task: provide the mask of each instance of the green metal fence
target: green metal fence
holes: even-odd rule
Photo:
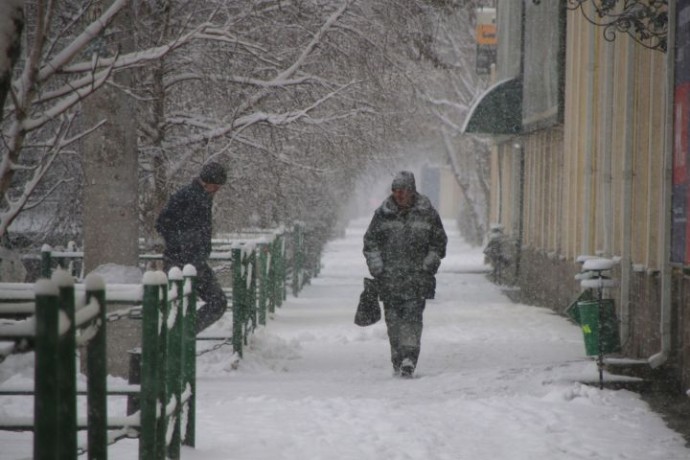
[[[34,459],[67,459],[76,458],[78,450],[77,442],[76,383],[76,356],[77,330],[84,341],[87,337],[85,347],[87,355],[86,372],[88,383],[88,410],[86,427],[89,446],[89,458],[106,458],[105,427],[103,419],[107,414],[105,407],[105,397],[106,373],[104,364],[94,357],[105,356],[105,307],[103,286],[96,278],[87,281],[85,304],[80,310],[75,311],[75,288],[72,278],[60,270],[50,280],[44,279],[37,282],[34,287],[35,311],[30,318],[0,327],[0,340],[18,342],[33,342],[35,358],[34,388],[29,391],[22,389],[11,391],[3,390],[2,394],[34,395],[34,418],[13,418],[0,421],[0,428],[11,430],[34,430]]]
[[[242,358],[244,346],[257,326],[266,324],[266,318],[282,305],[287,296],[287,290],[289,285],[293,296],[297,296],[308,279],[317,274],[317,267],[305,267],[305,248],[303,224],[298,222],[289,231],[283,228],[268,230],[255,230],[214,239],[210,262],[221,268],[229,265],[232,275],[223,287],[230,300],[230,309],[233,315],[233,332],[231,337],[204,337],[203,340],[224,340],[232,345],[235,352]],[[81,265],[84,253],[73,248],[69,251],[55,251],[47,245],[42,248],[41,259],[41,273],[48,277],[55,267],[70,268]],[[143,253],[139,255],[142,264],[163,260],[163,254]]]
[[[195,365],[196,356],[194,330],[196,303],[193,286],[195,272],[192,266],[185,268],[184,277],[179,269],[172,270],[170,284],[163,272],[149,272],[144,275],[142,303],[143,320],[142,349],[144,364],[141,385],[109,392],[106,382],[106,286],[98,276],[90,275],[83,285],[76,285],[66,272],[56,271],[51,280],[40,280],[35,285],[35,313],[31,317],[0,327],[0,340],[17,342],[29,340],[34,342],[35,374],[33,389],[1,389],[0,395],[33,395],[35,411],[33,419],[0,419],[0,430],[34,430],[34,459],[73,459],[85,452],[89,459],[107,459],[107,445],[125,437],[140,436],[140,460],[179,458],[181,444],[193,445],[195,421]],[[86,346],[87,414],[85,426],[77,423],[76,355],[78,338]],[[107,396],[137,393],[142,410],[127,417],[108,417]],[[78,447],[76,434],[78,429],[87,429],[87,445]],[[84,294],[84,307],[75,310],[75,299],[79,293]],[[173,435],[166,443],[166,433],[170,425]],[[13,283],[15,296],[20,297],[17,283]],[[157,414],[156,407],[166,408],[162,414]]]
[[[45,245],[42,251],[42,273],[52,278],[39,280],[35,285],[20,283],[0,283],[0,316],[16,318],[16,322],[0,325],[0,340],[15,342],[14,351],[34,350],[36,356],[34,389],[0,389],[0,394],[34,396],[34,418],[0,420],[0,430],[34,430],[34,459],[70,459],[86,452],[89,459],[107,459],[107,445],[126,437],[139,437],[139,458],[143,460],[179,459],[181,445],[195,446],[195,439],[196,351],[195,323],[197,301],[194,288],[195,269],[190,266],[172,269],[167,277],[160,271],[146,271],[142,285],[106,285],[96,275],[89,275],[83,284],[74,284],[79,277],[74,267],[83,260],[83,251],[55,251]],[[217,241],[211,262],[231,263],[232,283],[224,288],[230,294],[233,319],[233,334],[223,339],[231,344],[240,358],[251,334],[286,300],[288,283],[295,297],[304,285],[304,241],[301,227],[297,225],[289,232],[281,229],[251,238]],[[109,389],[106,384],[107,323],[106,300],[110,302],[140,303],[142,326],[140,385]],[[107,417],[107,399],[109,395],[129,395],[138,398],[139,410],[125,417]],[[83,391],[76,387],[76,352],[79,345],[85,347],[87,388]],[[77,394],[87,394],[86,424],[78,423],[76,409]],[[79,429],[87,429],[87,445],[78,447],[76,434]],[[162,255],[142,254],[142,261],[162,259]],[[83,306],[76,308],[78,296],[84,296]],[[54,270],[55,265],[70,270]]]

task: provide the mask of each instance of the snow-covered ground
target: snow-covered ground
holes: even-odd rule
[[[582,459],[673,460],[690,459],[690,452],[681,436],[666,427],[662,420],[635,393],[599,389],[579,382],[598,380],[595,363],[584,356],[583,336],[576,325],[546,309],[512,303],[478,271],[484,268],[481,250],[463,244],[450,222],[445,224],[450,237],[448,255],[441,266],[436,299],[428,302],[417,378],[406,380],[393,377],[384,322],[365,328],[356,327],[352,320],[366,270],[361,250],[365,222],[353,222],[344,238],[330,242],[324,253],[322,273],[296,298],[290,297],[264,328],[257,331],[236,370],[228,346],[200,357],[198,368],[197,448],[183,448],[182,458],[190,460],[322,459],[375,460],[410,459],[419,460],[545,460]],[[31,434],[0,433],[0,460],[31,457]],[[0,363],[0,382],[30,379],[29,356]],[[0,415],[32,412],[29,398],[1,398]],[[124,440],[109,448],[110,459],[135,460],[138,441]],[[111,413],[122,413],[122,402],[112,402]],[[230,325],[223,320],[217,328],[230,330]]]

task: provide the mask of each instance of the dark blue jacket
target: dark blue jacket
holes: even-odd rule
[[[183,187],[172,195],[156,220],[156,229],[165,241],[165,246],[164,256],[177,264],[182,265],[189,263],[198,267],[207,260],[211,252],[212,224],[212,195],[205,191],[198,179]]]

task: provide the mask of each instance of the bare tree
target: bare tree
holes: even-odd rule
[[[0,163],[0,236],[4,235],[8,227],[21,211],[26,211],[40,204],[67,180],[61,176],[49,183],[44,180],[48,172],[59,161],[61,156],[75,152],[79,141],[86,135],[99,128],[100,123],[75,123],[80,103],[105,85],[117,70],[139,65],[153,61],[194,38],[195,31],[159,47],[140,52],[100,59],[98,53],[88,52],[112,21],[129,3],[125,0],[114,0],[106,10],[94,15],[85,28],[80,28],[89,10],[80,2],[67,2],[61,3],[39,0],[26,2],[27,17],[26,40],[28,44],[10,89],[11,101],[7,114],[2,121],[2,159]]]
[[[466,2],[419,0],[256,0],[162,1],[136,3],[114,0],[102,11],[78,1],[49,2],[28,0],[27,51],[14,78],[12,103],[7,105],[9,115],[2,123],[3,161],[0,165],[0,236],[21,211],[41,204],[52,193],[53,207],[78,207],[78,203],[52,191],[81,190],[81,171],[72,159],[83,156],[84,137],[103,129],[107,116],[85,117],[91,95],[107,89],[136,107],[139,175],[139,203],[144,235],[152,235],[152,221],[172,188],[189,179],[203,162],[212,158],[229,165],[232,180],[227,192],[219,195],[221,229],[231,229],[258,223],[266,225],[298,219],[317,223],[334,222],[346,195],[362,171],[374,165],[400,164],[404,144],[429,138],[441,110],[433,111],[441,83],[461,86],[472,82],[454,82],[452,74],[461,68],[440,44],[439,17],[452,14]],[[99,52],[104,37],[130,34],[134,47]],[[103,97],[97,105],[114,114],[122,111]],[[137,75],[131,82],[118,77],[126,71]],[[114,17],[129,14],[127,22],[115,23]],[[457,124],[457,114],[445,114]],[[45,176],[52,167],[58,174]]]
[[[410,109],[401,109],[400,81],[408,83],[404,76],[391,77],[396,72],[390,65],[390,47],[380,46],[381,24],[367,14],[370,2],[339,1],[303,2],[265,2],[249,5],[244,2],[234,2],[235,7],[225,20],[229,25],[206,30],[205,41],[195,43],[194,59],[184,52],[170,57],[175,62],[165,84],[165,135],[157,137],[162,142],[149,150],[165,160],[154,169],[157,179],[149,183],[159,185],[187,179],[196,166],[211,157],[229,164],[232,177],[229,196],[220,195],[221,207],[233,210],[223,215],[228,227],[241,227],[254,219],[265,223],[304,219],[305,208],[299,205],[310,199],[310,195],[330,196],[333,189],[345,193],[375,151],[379,154],[387,137],[399,136],[406,131],[402,126],[396,129],[389,128],[409,118]],[[324,213],[335,208],[334,202],[322,200]],[[154,192],[146,195],[159,197],[158,204],[145,208],[154,209],[161,204],[160,193]],[[306,180],[313,184],[306,188],[301,186]]]
[[[419,83],[419,96],[433,117],[433,130],[442,140],[445,155],[462,193],[462,199],[459,220],[461,232],[468,242],[481,245],[488,229],[489,169],[489,147],[486,141],[474,136],[464,135],[461,128],[472,104],[489,83],[474,72],[474,62],[475,56],[473,30],[473,2],[466,2],[461,6],[428,12],[434,24],[434,40],[424,40],[431,43],[429,52],[433,55],[433,68],[428,71],[426,79]]]

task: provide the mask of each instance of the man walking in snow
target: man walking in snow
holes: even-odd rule
[[[364,253],[370,273],[377,280],[381,299],[384,305],[384,312],[391,350],[391,358],[395,376],[413,377],[420,351],[423,316],[426,299],[435,298],[435,275],[446,252],[447,237],[439,215],[427,197],[417,192],[414,175],[408,171],[399,171],[391,184],[392,193],[376,210],[364,237]]]
[[[212,269],[207,261],[211,252],[213,196],[227,180],[226,170],[220,163],[210,162],[203,166],[198,177],[172,195],[156,220],[156,230],[165,239],[164,262],[165,273],[173,266],[182,267],[187,264],[192,264],[197,270],[196,287],[197,295],[206,303],[197,311],[196,332],[200,332],[219,319],[225,312],[227,305],[227,299]]]

